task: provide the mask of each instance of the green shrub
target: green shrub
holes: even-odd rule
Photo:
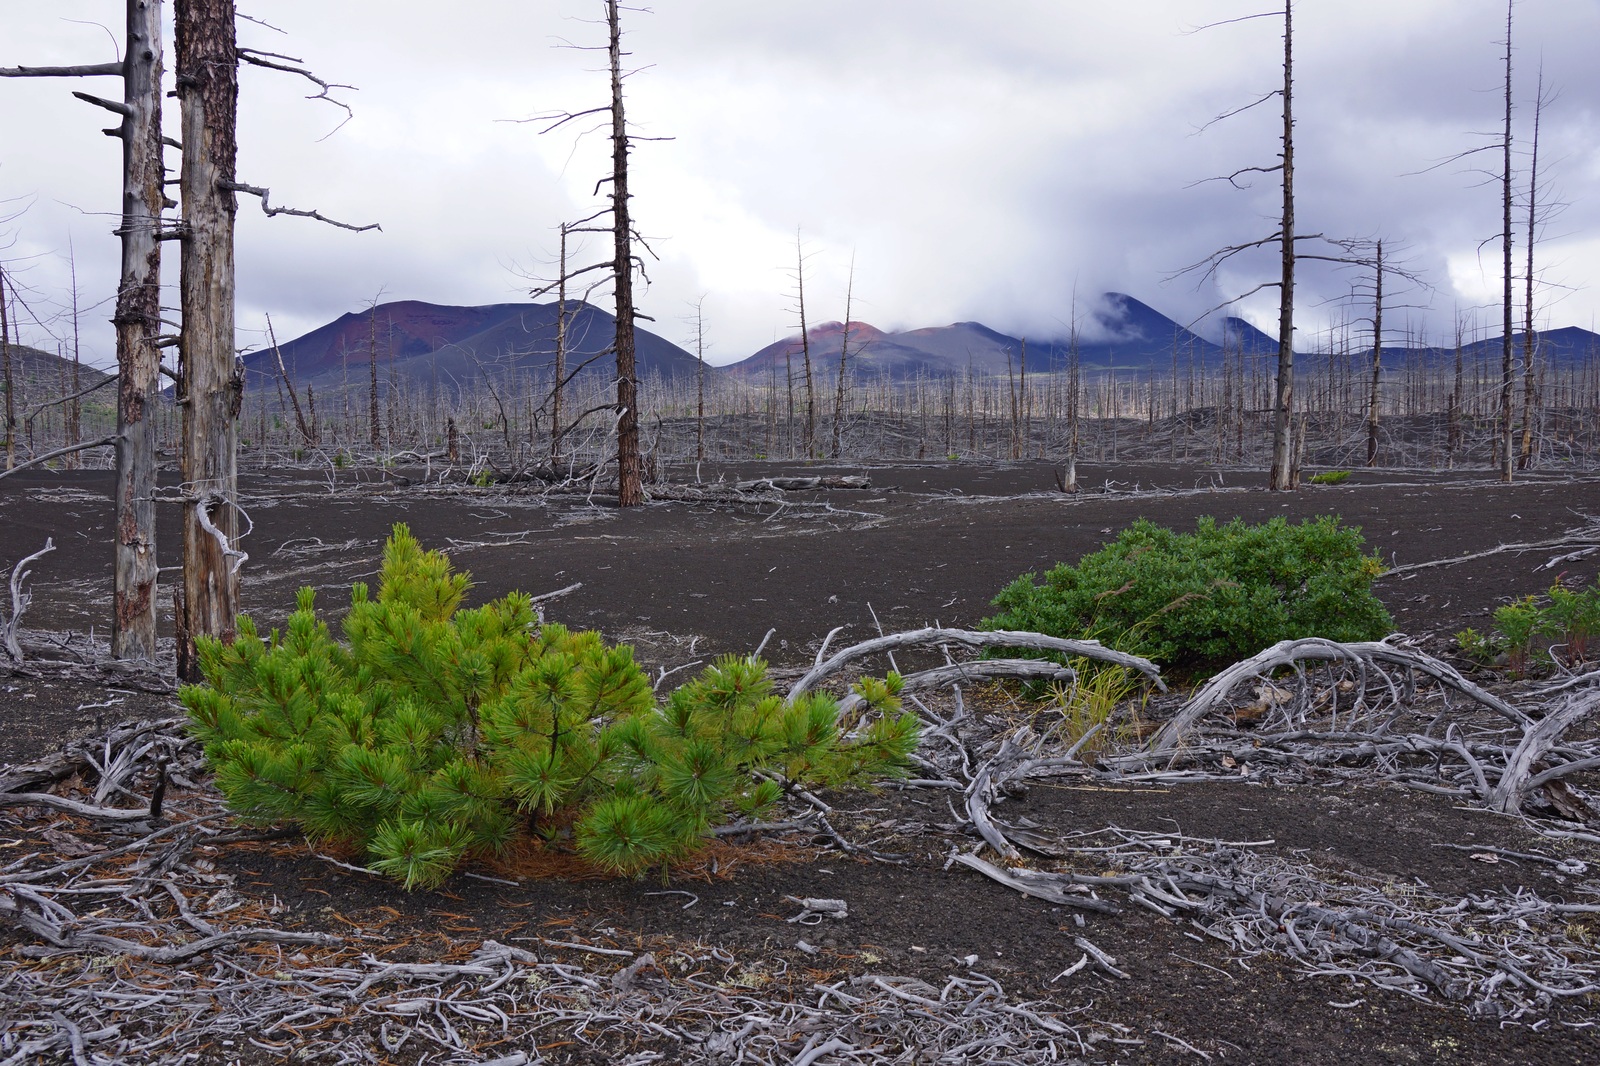
[[[712,826],[734,812],[755,816],[781,799],[783,781],[813,787],[857,782],[900,772],[917,740],[916,719],[899,708],[899,677],[858,684],[870,710],[848,735],[832,696],[810,693],[789,706],[774,694],[763,663],[751,658],[725,657],[658,705],[628,646],[607,647],[598,634],[537,622],[528,596],[517,592],[472,610],[459,606],[470,583],[438,551],[426,551],[398,524],[386,546],[377,599],[357,583],[339,643],[314,611],[313,592],[303,588],[285,630],[262,637],[248,618],[240,618],[236,643],[197,642],[206,685],[185,686],[180,695],[228,803],[248,823],[297,825],[314,839],[346,842],[365,852],[371,866],[413,887],[438,885],[466,858],[500,851],[526,830],[551,836],[571,826],[578,852],[602,867],[630,875],[684,856],[708,839]]]
[[[1340,641],[1379,639],[1389,631],[1393,621],[1369,588],[1384,567],[1376,554],[1366,555],[1358,528],[1341,526],[1337,517],[1327,516],[1293,525],[1280,518],[1253,527],[1238,520],[1220,526],[1211,518],[1201,518],[1193,534],[1179,533],[1141,519],[1103,549],[1081,559],[1078,565],[1058,564],[1037,581],[1032,573],[1019,577],[992,601],[999,613],[983,621],[984,628],[1032,630],[1063,637],[1099,639],[1109,645],[1148,656],[1180,675],[1198,675],[1224,666],[1284,639],[1314,635]]]
[[[1347,470],[1324,471],[1308,478],[1310,484],[1325,485],[1334,485],[1343,483],[1351,477],[1351,472]]]
[[[1572,590],[1557,582],[1543,600],[1531,594],[1502,605],[1493,611],[1494,630],[1486,635],[1469,628],[1456,634],[1457,643],[1468,657],[1483,665],[1502,663],[1512,675],[1523,676],[1533,664],[1551,665],[1559,662],[1569,666],[1590,661],[1590,645],[1600,633],[1600,587],[1591,587],[1582,591]]]

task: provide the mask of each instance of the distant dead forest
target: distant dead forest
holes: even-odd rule
[[[1167,367],[1043,373],[929,375],[899,380],[848,371],[842,388],[820,378],[808,393],[803,379],[750,381],[709,368],[703,376],[647,377],[641,382],[647,472],[663,480],[684,464],[760,460],[1044,460],[1093,463],[1164,461],[1247,468],[1269,461],[1275,354],[1238,351],[1216,366],[1177,358]],[[603,373],[581,373],[563,387],[558,405],[549,372],[485,369],[475,381],[447,386],[368,370],[365,356],[353,358],[349,381],[321,393],[295,388],[290,378],[252,379],[240,416],[240,469],[319,466],[330,471],[420,469],[427,478],[485,483],[603,481],[614,477],[614,385]],[[1437,469],[1492,467],[1498,463],[1499,368],[1484,357],[1414,357],[1399,368],[1384,367],[1373,389],[1370,350],[1302,355],[1296,402],[1296,454],[1306,471],[1366,466]],[[63,360],[18,357],[14,371],[16,426],[13,464],[115,433],[115,379]],[[1528,442],[1525,469],[1589,471],[1600,454],[1600,352],[1577,359],[1535,364],[1535,388],[1520,391],[1515,440]],[[159,449],[170,459],[178,449],[179,419],[168,396],[157,414]],[[112,445],[68,453],[46,463],[58,468],[111,466]]]

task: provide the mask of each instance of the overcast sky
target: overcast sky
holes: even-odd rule
[[[1247,0],[659,0],[651,12],[626,12],[629,117],[644,141],[634,151],[635,217],[658,255],[641,306],[666,338],[689,345],[691,304],[702,295],[711,360],[731,362],[792,331],[796,230],[807,256],[807,313],[812,322],[842,317],[852,256],[856,317],[890,330],[970,320],[1033,337],[1064,334],[1074,295],[1123,290],[1182,321],[1276,276],[1275,252],[1240,259],[1210,283],[1171,275],[1217,248],[1272,234],[1279,202],[1276,174],[1243,191],[1203,178],[1277,160],[1277,101],[1201,131],[1203,124],[1281,85],[1281,17],[1192,29],[1263,10]],[[244,0],[240,9],[287,32],[244,26],[242,44],[301,57],[327,80],[350,83],[348,123],[293,77],[247,68],[242,75],[239,180],[272,188],[274,201],[384,228],[359,235],[241,205],[238,245],[240,345],[258,344],[269,313],[282,341],[381,297],[476,305],[527,299],[528,276],[550,273],[559,222],[591,214],[608,161],[602,137],[511,121],[605,102],[604,54],[560,47],[603,43],[599,0],[486,0],[450,5],[410,0]],[[1433,289],[1396,296],[1385,323],[1448,343],[1459,310],[1498,335],[1499,247],[1500,212],[1496,153],[1442,162],[1499,138],[1504,0],[1346,0],[1302,4],[1296,13],[1298,230],[1386,240]],[[68,301],[68,243],[76,250],[85,355],[103,364],[114,358],[109,316],[117,269],[118,143],[100,133],[111,116],[70,98],[72,87],[117,97],[116,81],[0,80],[0,219],[0,251],[42,319]],[[1600,106],[1600,4],[1592,0],[1521,0],[1515,30],[1518,166],[1525,176],[1536,71],[1560,96],[1544,110],[1539,156],[1546,198],[1565,204],[1539,243],[1540,325],[1595,327],[1600,318]],[[0,65],[104,62],[118,57],[122,4],[108,0],[0,0]],[[1342,301],[1355,279],[1305,268],[1298,317],[1305,335],[1362,314]],[[1277,295],[1267,291],[1239,310],[1275,335]],[[54,347],[40,327],[24,321],[24,340]]]

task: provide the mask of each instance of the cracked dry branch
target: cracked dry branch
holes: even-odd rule
[[[1072,640],[1023,631],[977,631],[938,627],[929,627],[878,637],[842,649],[825,660],[826,644],[819,653],[813,667],[793,684],[786,698],[789,703],[840,672],[844,667],[864,657],[911,647],[953,645],[976,650],[986,648],[1018,648],[1086,658],[1122,666],[1140,673],[1163,692],[1166,688],[1158,666],[1147,659],[1110,649],[1095,640]],[[922,687],[933,687],[947,682],[934,681]]]
[[[31,601],[31,595],[24,591],[23,586],[32,564],[44,555],[56,550],[52,538],[47,538],[43,548],[23,558],[13,566],[9,581],[11,604],[10,616],[0,628],[0,640],[6,652],[14,662],[22,663],[24,655],[19,639],[21,619]]]

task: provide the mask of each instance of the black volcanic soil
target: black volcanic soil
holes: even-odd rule
[[[504,489],[462,491],[302,473],[247,477],[246,608],[270,625],[288,610],[298,585],[315,585],[322,605],[336,615],[352,580],[372,578],[390,525],[405,521],[427,546],[443,548],[476,580],[474,598],[583,585],[548,610],[551,618],[632,642],[653,671],[753,649],[774,629],[764,655],[778,668],[806,665],[830,629],[846,627],[836,643],[927,623],[976,624],[994,593],[1016,575],[1081,557],[1140,516],[1185,529],[1200,518],[1342,515],[1396,566],[1553,538],[1600,512],[1600,481],[1529,477],[1507,487],[1464,473],[1360,472],[1344,485],[1268,494],[1261,473],[1191,467],[1084,468],[1079,496],[1057,494],[1048,465],[1021,463],[705,468],[707,480],[784,473],[868,473],[871,489],[792,494],[780,504],[662,502],[634,510]],[[802,961],[783,895],[842,897],[850,903],[849,919],[806,932],[833,963],[938,980],[969,954],[1019,995],[1084,1007],[1149,1039],[1117,1050],[1116,1062],[1194,1062],[1196,1054],[1150,1034],[1163,1030],[1221,1061],[1259,1063],[1578,1063],[1600,1061],[1594,1029],[1561,1024],[1594,1019],[1593,1004],[1568,1004],[1543,1028],[1486,1021],[1369,987],[1305,978],[1283,959],[1259,958],[1242,970],[1222,948],[1136,907],[1075,926],[1063,912],[943,863],[951,841],[935,834],[887,842],[912,856],[905,866],[868,863],[826,851],[736,865],[725,877],[681,883],[701,900],[690,909],[652,883],[537,880],[512,888],[457,877],[447,900],[334,870],[304,853],[238,849],[217,860],[258,893],[280,897],[305,928],[328,922],[326,906],[353,920],[393,906],[413,929],[447,932],[481,939],[529,917],[568,920],[571,934],[697,940]],[[1004,808],[1062,832],[1115,825],[1230,840],[1268,840],[1284,855],[1314,856],[1320,868],[1430,885],[1445,894],[1552,884],[1550,867],[1478,863],[1434,843],[1470,843],[1537,851],[1542,844],[1520,825],[1441,797],[1377,786],[1276,788],[1210,783],[1143,790],[1037,787]],[[109,601],[109,474],[25,474],[0,482],[0,569],[53,538],[58,550],[35,565],[30,630],[103,629]],[[1594,557],[1546,567],[1555,550],[1505,554],[1382,580],[1378,590],[1404,632],[1444,639],[1467,624],[1484,628],[1497,603],[1548,587],[1558,573],[1592,583]],[[166,696],[61,678],[0,674],[0,762],[25,760],[124,716],[171,713]],[[906,791],[849,799],[851,831],[868,835],[875,818],[949,821],[945,795]],[[1050,983],[1077,955],[1071,935],[1086,934],[1133,975],[1122,983],[1088,975]]]

